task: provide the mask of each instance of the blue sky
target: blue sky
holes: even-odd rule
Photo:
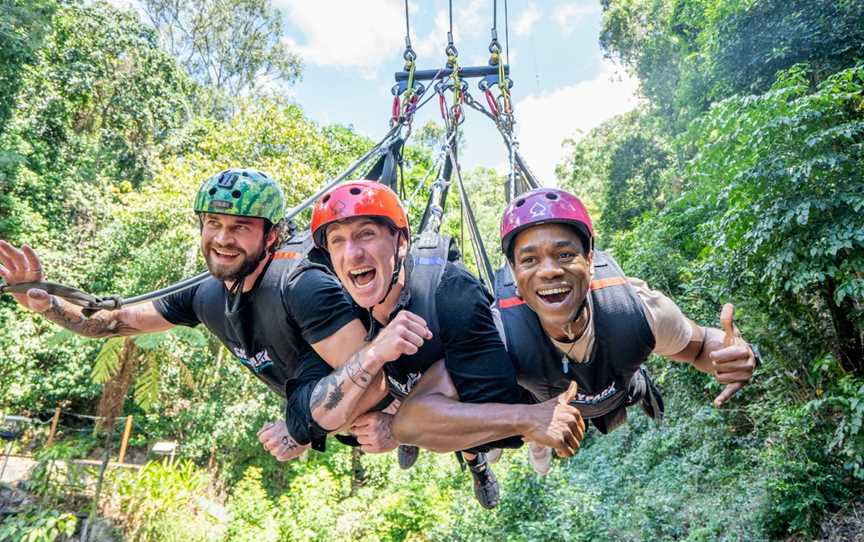
[[[561,140],[589,130],[608,118],[632,109],[637,103],[635,82],[621,69],[604,60],[598,44],[601,16],[599,0],[509,0],[509,49],[517,132],[524,157],[545,184],[555,184],[554,167],[563,156]],[[292,88],[296,100],[313,120],[323,124],[338,123],[352,125],[357,131],[377,140],[386,130],[392,99],[393,71],[402,70],[405,29],[403,0],[275,0],[273,4],[285,14],[287,41],[304,60],[304,79]],[[411,40],[418,54],[418,69],[437,69],[445,63],[446,33],[449,25],[447,0],[410,0]],[[462,65],[486,65],[492,20],[493,0],[454,0],[454,40]],[[469,169],[480,165],[505,171],[508,166],[503,143],[488,120],[471,111],[464,124],[466,145],[462,153],[463,166]],[[436,104],[430,103],[414,122],[420,127],[429,120],[440,121]],[[498,0],[498,39],[504,44],[504,0]],[[476,98],[483,100],[474,80],[471,89]]]
[[[565,153],[561,145],[565,138],[578,137],[614,115],[623,113],[637,106],[637,84],[623,70],[604,59],[598,44],[601,19],[600,0],[508,0],[509,30],[509,52],[517,135],[523,155],[542,183],[555,186],[554,169]],[[405,32],[404,0],[270,0],[285,18],[285,41],[303,59],[303,79],[287,90],[310,118],[320,124],[336,123],[353,126],[356,131],[377,141],[387,131],[392,99],[393,73],[402,69]],[[409,0],[412,44],[418,55],[418,69],[437,69],[444,65],[448,25],[448,0]],[[453,32],[461,66],[488,64],[493,0],[453,0]],[[508,157],[502,141],[488,119],[469,109],[463,128],[465,145],[460,154],[464,169],[482,166],[495,168],[503,174],[508,170]],[[434,100],[418,114],[414,124],[419,128],[431,120],[442,123]],[[504,0],[498,0],[498,32],[500,44],[505,45]],[[483,102],[475,80],[470,82],[473,96]],[[136,7],[136,0],[110,0],[116,4]]]

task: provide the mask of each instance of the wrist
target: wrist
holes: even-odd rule
[[[522,436],[533,434],[536,430],[538,425],[533,418],[533,414],[539,405],[504,405],[505,415],[500,418],[507,421],[508,425],[507,429],[511,430],[511,434],[524,435]]]
[[[30,309],[40,315],[43,315],[49,311],[53,309],[60,309],[60,302],[58,296],[48,294],[48,302],[47,306],[43,309],[39,310],[28,306]],[[23,295],[28,295],[27,293]]]
[[[747,345],[751,351],[754,358],[755,368],[759,368],[762,364],[762,356],[760,351],[757,345],[748,342]]]
[[[374,374],[381,370],[386,363],[378,353],[374,343],[361,352],[360,361],[360,365],[362,369],[372,374]]]

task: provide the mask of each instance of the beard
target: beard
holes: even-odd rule
[[[236,281],[246,276],[256,269],[265,254],[265,244],[262,242],[253,254],[250,255],[237,246],[231,246],[219,247],[234,252],[238,252],[240,256],[237,262],[231,265],[227,265],[219,264],[212,260],[212,254],[213,244],[211,243],[204,247],[205,258],[209,272],[214,277],[220,280],[227,281]]]

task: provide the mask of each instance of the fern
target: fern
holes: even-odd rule
[[[109,339],[105,342],[95,360],[91,375],[92,380],[97,383],[102,384],[106,383],[110,378],[116,374],[119,369],[120,361],[120,357],[123,347],[123,337],[114,337]]]
[[[136,380],[134,394],[135,402],[145,410],[149,410],[153,408],[158,401],[161,377],[159,369],[159,363],[157,357],[152,355],[146,357],[146,364]]]
[[[176,362],[182,377],[183,381],[187,388],[193,391],[197,390],[197,386],[192,373],[183,361],[178,358],[174,358]]]

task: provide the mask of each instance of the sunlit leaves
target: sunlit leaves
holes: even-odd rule
[[[93,366],[91,378],[97,383],[104,384],[119,371],[120,364],[120,358],[123,347],[124,338],[120,337],[114,337],[106,341],[95,360]]]

